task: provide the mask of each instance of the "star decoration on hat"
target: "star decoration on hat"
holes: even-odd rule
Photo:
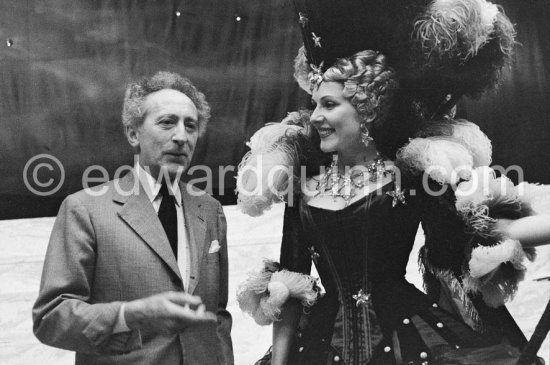
[[[305,27],[309,21],[305,13],[299,12],[299,22],[303,28],[304,27]]]
[[[394,207],[399,203],[406,204],[405,197],[405,193],[401,189],[399,186],[396,186],[394,191],[387,192],[386,194],[392,197],[393,199],[392,203],[392,207]]]
[[[321,43],[321,37],[317,36],[313,31],[312,34],[312,38],[314,42],[315,47],[317,47],[322,48]]]
[[[355,301],[356,299],[356,306],[358,307],[362,306],[367,305],[370,300],[370,294],[366,293],[364,293],[363,289],[360,289],[357,294],[353,295],[352,297]]]
[[[312,90],[320,84],[323,80],[323,71],[322,73],[323,61],[319,66],[315,66],[312,62],[312,64],[310,64],[311,71],[312,69],[310,76],[310,89]]]
[[[311,258],[316,265],[317,263],[317,261],[320,256],[320,254],[315,251],[315,247],[314,246],[310,246],[308,249],[308,250],[310,253]]]

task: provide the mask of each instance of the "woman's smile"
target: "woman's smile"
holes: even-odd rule
[[[325,138],[331,135],[335,132],[335,130],[334,128],[324,127],[318,127],[317,130],[321,138]]]

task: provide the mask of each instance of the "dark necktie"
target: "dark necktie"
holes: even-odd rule
[[[162,198],[158,213],[159,218],[169,241],[174,254],[177,260],[178,237],[177,228],[177,213],[175,203],[175,197],[169,193],[166,183],[163,183],[159,192],[161,194]]]

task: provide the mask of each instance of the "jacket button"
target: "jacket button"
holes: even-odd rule
[[[425,359],[429,356],[428,355],[426,352],[421,352],[420,354],[420,358]]]
[[[443,328],[444,327],[443,323],[439,322],[435,325],[439,328]]]
[[[409,325],[410,321],[408,318],[404,318],[406,319],[403,319],[403,324],[407,325],[408,323]]]
[[[386,346],[385,348],[384,346],[384,352],[386,352],[386,353],[391,351],[391,350],[390,346]]]
[[[297,350],[300,352],[303,352],[304,348],[305,347],[301,347]]]
[[[335,355],[333,359],[335,363],[336,361],[337,363],[340,362],[340,358],[337,354],[336,357]]]

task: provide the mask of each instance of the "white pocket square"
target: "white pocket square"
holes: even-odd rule
[[[218,240],[213,240],[210,245],[209,251],[207,252],[211,253],[215,253],[219,251],[221,247]]]

